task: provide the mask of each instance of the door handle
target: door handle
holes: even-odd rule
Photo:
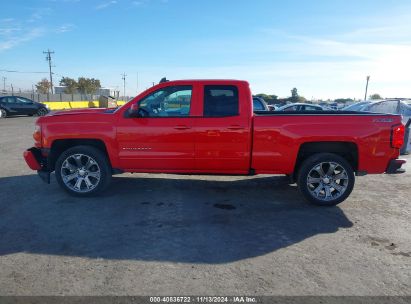
[[[174,129],[181,130],[191,129],[191,128],[185,125],[178,125],[174,127]]]
[[[227,128],[230,130],[241,130],[245,129],[245,128],[239,125],[232,125]]]

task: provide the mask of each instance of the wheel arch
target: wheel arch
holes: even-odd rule
[[[49,171],[54,171],[56,162],[60,155],[66,150],[76,146],[91,146],[96,148],[103,152],[107,159],[109,163],[110,167],[112,166],[109,154],[105,142],[100,139],[80,138],[82,139],[57,139],[53,141],[51,145],[50,150],[48,157],[48,167]]]
[[[357,144],[353,142],[335,141],[327,141],[323,142],[306,142],[300,145],[298,152],[293,175],[295,180],[298,173],[298,171],[302,163],[309,157],[315,154],[320,153],[331,153],[336,154],[344,158],[351,166],[355,173],[358,171],[358,148]]]

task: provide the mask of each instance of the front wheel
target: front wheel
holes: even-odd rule
[[[338,204],[345,200],[349,196],[353,189],[355,181],[355,177],[353,169],[349,163],[345,159],[338,155],[330,153],[319,153],[310,157],[303,162],[300,168],[298,176],[298,187],[301,192],[308,201],[316,205],[325,206],[333,206]]]
[[[77,146],[67,150],[61,154],[56,163],[55,170],[56,178],[60,186],[69,193],[76,196],[89,196],[103,191],[109,184],[111,180],[111,171],[108,160],[104,153],[95,147],[87,146]]]

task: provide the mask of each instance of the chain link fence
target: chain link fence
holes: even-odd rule
[[[86,101],[90,101],[99,100],[100,95],[86,94],[67,94],[63,93],[59,94],[42,94],[34,92],[23,92],[19,93],[17,92],[13,92],[1,91],[0,96],[18,96],[30,99],[37,102],[57,102]],[[128,96],[123,97],[120,95],[119,100],[129,101],[132,97]]]

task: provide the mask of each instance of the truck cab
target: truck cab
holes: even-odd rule
[[[251,127],[252,106],[249,101],[251,97],[248,83],[244,81],[177,81],[164,83],[137,98],[128,105],[118,110],[119,118],[117,125],[117,138],[120,167],[130,170],[148,170],[152,172],[190,172],[234,174],[248,174],[250,167]]]

